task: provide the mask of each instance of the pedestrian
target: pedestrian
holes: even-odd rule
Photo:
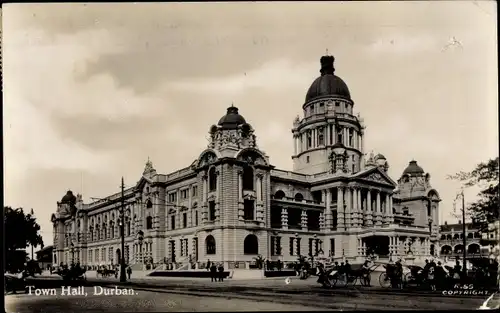
[[[281,271],[282,269],[282,263],[280,259],[279,261],[278,259],[277,264],[278,271]]]
[[[209,272],[211,269],[211,264],[212,266],[210,259],[209,260],[208,258],[206,267]]]
[[[211,282],[213,282],[217,280],[217,268],[215,264],[213,263],[211,263],[211,265],[209,269],[209,270],[211,274]]]
[[[132,270],[130,266],[127,268],[128,279],[130,280],[131,278]]]
[[[224,267],[222,263],[220,263],[218,268],[219,274],[219,281],[222,282],[223,282],[224,278]]]

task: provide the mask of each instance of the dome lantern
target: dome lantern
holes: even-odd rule
[[[306,95],[305,104],[317,98],[331,96],[335,96],[351,100],[350,92],[345,82],[339,77],[334,74],[335,70],[334,65],[335,58],[331,55],[327,55],[320,58],[321,67],[320,71],[321,76],[316,79],[312,84],[309,89]]]
[[[412,160],[404,171],[402,175],[403,176],[405,175],[416,176],[425,174],[424,170],[417,164],[417,161],[413,160]]]

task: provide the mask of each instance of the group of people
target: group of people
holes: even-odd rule
[[[211,276],[211,282],[218,282],[216,281],[223,282],[224,280],[224,267],[222,263],[217,264],[208,260],[207,263],[207,270],[211,273],[210,278]]]

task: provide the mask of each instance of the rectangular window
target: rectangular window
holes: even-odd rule
[[[297,244],[297,255],[299,255],[300,257],[301,253],[301,238],[296,238]]]
[[[192,187],[192,196],[195,197],[197,196],[197,189],[198,189],[196,185]]]
[[[273,256],[277,256],[281,255],[281,249],[282,251],[281,242],[281,237],[277,236],[271,236],[271,255]]]
[[[311,256],[315,255],[313,253],[313,243],[314,239],[313,238],[309,238],[309,254],[307,255]]]
[[[175,230],[175,225],[176,227],[175,222],[175,215],[172,215],[171,218],[171,230]]]
[[[332,238],[330,240],[330,254],[331,256],[335,256],[335,240],[336,239]]]
[[[318,144],[319,146],[323,146],[324,144],[324,129],[325,128],[322,127],[318,128]]]
[[[255,211],[255,207],[254,200],[250,200],[246,199],[244,201],[244,219],[247,220],[254,220],[255,216],[254,211]]]
[[[176,192],[172,192],[174,193],[170,193],[168,196],[168,199],[169,203],[176,203],[177,201],[177,194]]]
[[[216,217],[215,215],[216,211],[215,205],[216,207],[215,201],[210,201],[209,204],[209,221],[215,221]]]
[[[198,226],[198,212],[196,209],[195,214],[195,226]]]
[[[289,238],[289,255],[291,256],[295,255],[294,246],[295,238]]]
[[[320,103],[319,108],[319,112],[320,114],[325,113],[324,104],[325,103]]]
[[[187,228],[187,213],[183,213],[183,228]]]
[[[96,249],[95,252],[95,262],[99,262],[100,261],[99,258],[100,260],[99,255],[99,249]]]
[[[106,262],[106,249],[104,248],[102,248],[101,253],[102,261],[105,262]]]
[[[189,189],[183,189],[185,190],[181,190],[181,199],[187,199],[188,197],[188,195]]]
[[[90,250],[88,252],[88,258],[91,263],[93,259],[93,255],[92,252],[94,251]]]

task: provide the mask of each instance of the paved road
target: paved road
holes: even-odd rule
[[[111,296],[101,297],[97,296],[91,301],[97,310],[116,305],[118,309],[127,311],[130,305],[140,305],[136,310],[149,311],[156,311],[168,310],[168,306],[175,306],[171,311],[263,310],[301,310],[320,309],[324,310],[355,309],[361,310],[380,309],[384,310],[419,309],[441,309],[445,310],[464,309],[478,309],[486,297],[445,297],[438,294],[411,293],[360,287],[325,290],[315,283],[315,277],[308,280],[292,279],[291,283],[287,284],[282,280],[234,281],[228,281],[212,283],[206,280],[168,280],[134,279],[122,286],[133,289],[139,294],[129,297]],[[61,302],[49,297],[48,303],[42,304],[43,309],[47,305],[55,310],[78,310],[79,300],[71,298]],[[15,296],[20,307],[23,302],[35,301],[30,307],[34,308],[31,312],[45,312],[35,309],[39,307],[35,296],[22,295]],[[115,280],[89,279],[89,283],[106,287],[113,287],[119,283]],[[171,299],[178,299],[179,304]],[[255,303],[262,303],[262,307]]]
[[[48,312],[52,313],[63,312],[104,312],[108,310],[124,312],[130,312],[141,311],[145,312],[206,311],[236,311],[240,310],[251,311],[295,311],[318,310],[319,308],[313,306],[291,305],[242,299],[226,299],[188,295],[170,294],[151,291],[139,290],[135,290],[135,295],[125,296],[113,296],[93,295],[94,290],[91,286],[84,289],[88,296],[60,296],[60,289],[57,291],[58,295],[43,295],[39,296],[27,294],[17,295],[7,295],[5,298],[5,306],[6,312],[30,313],[41,312]]]

